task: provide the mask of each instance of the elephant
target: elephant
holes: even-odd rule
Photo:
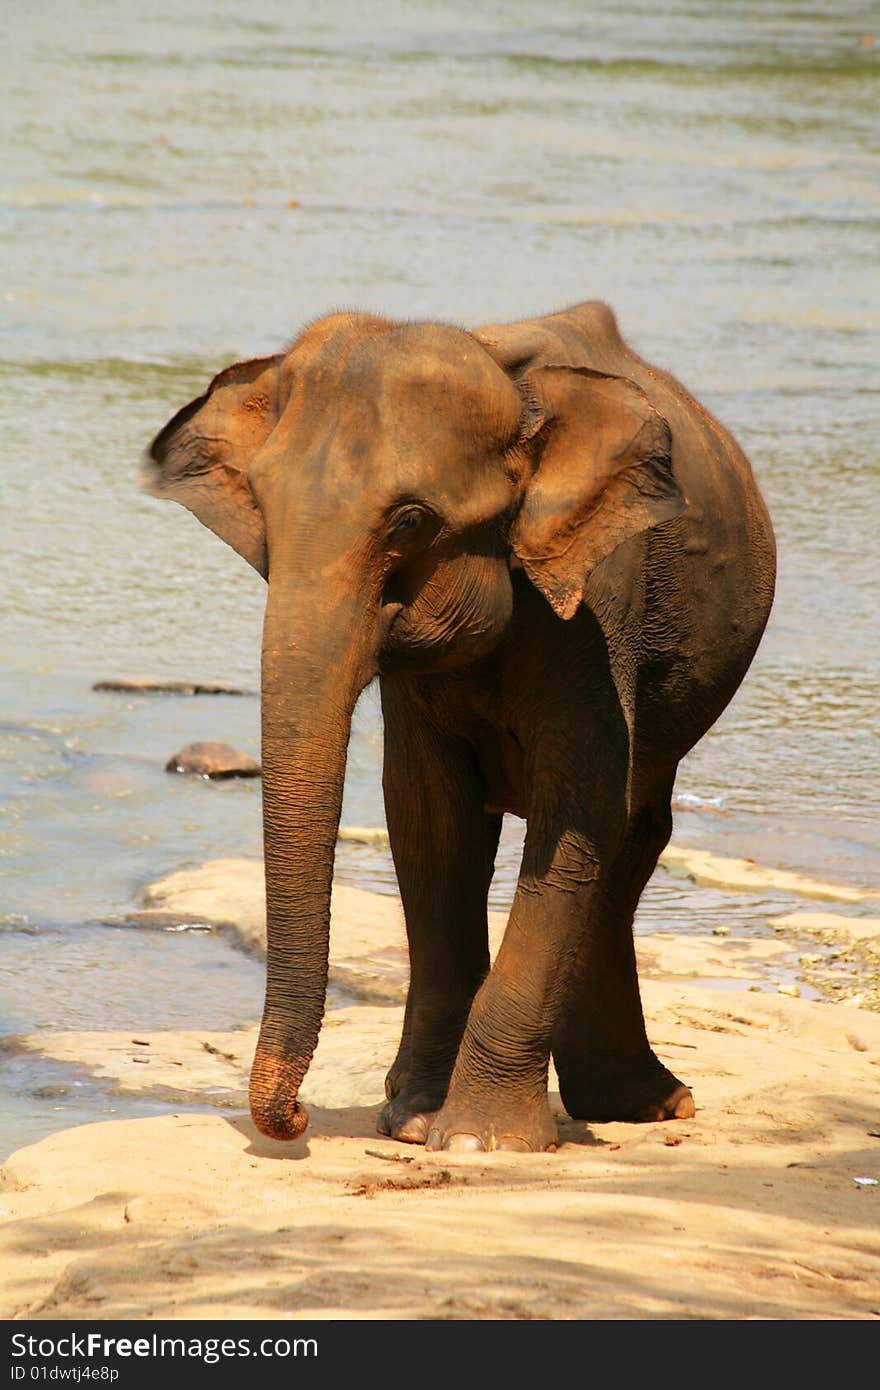
[[[260,660],[267,947],[265,1007],[249,1085],[252,1118],[260,1133],[283,1142],[303,1134],[309,1119],[298,1094],[316,1045],[326,1004],[331,883],[352,715],[359,694],[378,677],[384,728],[383,794],[408,940],[410,979],[399,1049],[388,1073],[378,1132],[434,1150],[553,1151],[559,1139],[547,1089],[551,1055],[566,1112],[589,1123],[693,1118],[693,1091],[658,1060],[647,1038],[633,939],[635,909],[671,833],[671,799],[678,763],[722,713],[747,672],[768,620],[776,579],[772,522],[747,459],[731,435],[671,376],[630,349],[608,304],[592,300],[538,319],[467,329],[441,322],[396,321],[366,312],[335,312],[308,324],[285,352],[228,366],[160,431],[146,454],[148,492],[182,503],[269,581]],[[500,949],[490,969],[486,904],[504,814],[527,822],[518,884]]]

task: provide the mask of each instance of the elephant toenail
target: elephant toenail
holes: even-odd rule
[[[450,1152],[484,1152],[486,1146],[477,1135],[466,1133],[454,1133],[447,1139],[443,1147]]]
[[[695,1117],[695,1105],[692,1093],[688,1091],[679,1099],[674,1109],[674,1117],[678,1119],[690,1119]]]
[[[498,1139],[497,1146],[498,1150],[521,1152],[533,1152],[532,1146],[524,1139],[519,1136],[511,1135],[503,1135]]]
[[[416,1143],[420,1144],[425,1142],[427,1131],[427,1121],[423,1115],[416,1115],[411,1117],[400,1126],[394,1137],[403,1142]]]

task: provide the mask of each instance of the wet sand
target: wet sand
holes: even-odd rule
[[[389,898],[338,887],[334,894],[331,975],[364,1001],[329,1011],[303,1092],[312,1120],[304,1138],[283,1146],[257,1136],[246,1113],[246,1082],[257,1031],[41,1032],[16,1041],[34,1055],[67,1061],[128,1095],[163,1097],[180,1107],[169,1116],[88,1125],[60,1132],[11,1156],[0,1177],[0,1316],[10,1319],[292,1318],[441,1319],[869,1318],[880,1316],[880,1015],[864,1004],[877,980],[876,921],[804,912],[819,935],[854,930],[859,954],[851,998],[817,1002],[768,991],[790,944],[785,926],[770,939],[652,936],[638,939],[648,1030],[660,1058],[693,1087],[698,1112],[693,1120],[646,1125],[582,1124],[564,1117],[552,1075],[550,1096],[559,1118],[560,1146],[556,1154],[443,1155],[379,1138],[374,1123],[401,1025],[405,967],[399,905]],[[260,867],[223,860],[153,888],[146,912],[213,917],[260,949]]]

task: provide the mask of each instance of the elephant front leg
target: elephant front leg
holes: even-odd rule
[[[391,845],[405,914],[410,960],[410,980],[401,1043],[386,1080],[387,1103],[379,1115],[378,1131],[405,1142],[424,1143],[434,1115],[443,1104],[472,1001],[489,968],[486,903],[502,819],[484,812],[484,788],[471,748],[462,741],[446,737],[416,716],[409,701],[398,701],[395,690],[382,689],[385,724],[384,794]]]
[[[444,1106],[431,1125],[427,1142],[428,1149],[547,1151],[556,1147],[557,1131],[548,1101],[547,1084],[551,1043],[565,1004],[567,990],[603,867],[612,851],[605,833],[594,832],[559,814],[551,823],[530,817],[520,880],[504,939],[492,970],[474,1000]]]

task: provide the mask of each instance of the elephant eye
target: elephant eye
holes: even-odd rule
[[[390,518],[388,534],[388,545],[392,552],[410,551],[412,545],[429,544],[436,534],[440,524],[434,513],[423,507],[411,504],[404,506]]]

